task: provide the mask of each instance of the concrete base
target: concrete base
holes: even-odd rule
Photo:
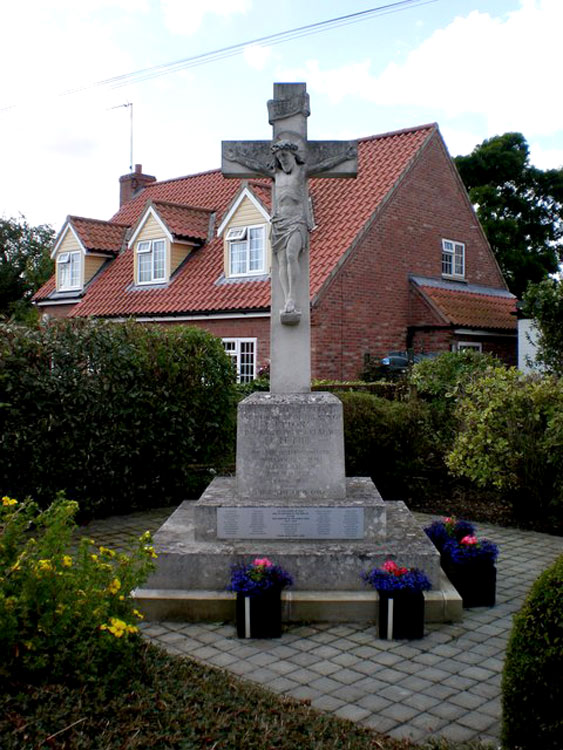
[[[156,589],[143,588],[135,590],[134,595],[138,606],[148,621],[234,622],[236,594],[220,591]],[[284,622],[377,622],[378,608],[378,593],[373,591],[288,591],[282,593],[282,617]],[[425,593],[425,622],[457,622],[462,620],[463,610],[461,598],[442,571],[439,588]]]
[[[225,591],[230,575],[230,565],[266,555],[291,572],[295,579],[295,586],[284,594],[284,618],[288,621],[372,621],[376,616],[377,593],[367,590],[360,576],[362,571],[381,565],[390,557],[401,564],[423,569],[433,583],[433,590],[427,594],[427,620],[432,621],[453,621],[461,617],[461,601],[443,575],[439,563],[439,554],[403,502],[385,502],[387,533],[385,538],[334,542],[323,540],[289,541],[255,540],[197,541],[194,532],[194,501],[185,501],[169,518],[154,537],[155,549],[159,556],[156,570],[144,586],[134,593],[148,619],[157,620],[176,619],[194,621],[222,621],[234,618],[234,596]],[[362,478],[347,480],[352,486]]]

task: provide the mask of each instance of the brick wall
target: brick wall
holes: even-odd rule
[[[74,308],[76,303],[75,304],[53,305],[43,305],[38,307],[39,315],[42,316],[46,314],[52,318],[63,318],[68,317],[70,313]]]
[[[313,377],[355,379],[362,369],[365,353],[377,358],[385,356],[389,350],[404,350],[407,346],[407,327],[411,323],[409,304],[409,274],[441,278],[441,238],[463,241],[466,247],[466,279],[472,283],[505,288],[504,281],[460,182],[439,137],[434,135],[409,172],[396,187],[393,195],[380,210],[377,219],[349,255],[339,272],[321,293],[312,315],[312,359]],[[452,335],[441,331],[419,340],[427,351],[449,349]],[[437,324],[436,315],[430,314],[424,319],[418,310],[419,323]]]

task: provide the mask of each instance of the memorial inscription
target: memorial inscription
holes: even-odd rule
[[[217,509],[217,538],[224,539],[364,539],[364,509],[344,507],[283,507],[221,507]]]

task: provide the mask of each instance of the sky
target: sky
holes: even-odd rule
[[[451,155],[468,154],[483,140],[510,131],[522,132],[530,145],[531,162],[542,169],[563,167],[563,53],[559,44],[563,20],[563,0],[418,0],[362,17],[357,21],[276,44],[247,42],[284,31],[392,4],[394,0],[113,0],[17,0],[0,8],[0,218],[24,217],[32,224],[50,224],[58,232],[68,214],[109,220],[119,207],[119,176],[129,173],[131,164],[142,164],[143,171],[163,180],[220,167],[221,140],[270,139],[266,105],[276,81],[305,81],[312,101],[307,133],[312,140],[357,138],[437,121]],[[143,80],[103,81],[164,64],[201,55],[233,45],[242,45],[236,54]],[[133,143],[131,162],[131,111]]]

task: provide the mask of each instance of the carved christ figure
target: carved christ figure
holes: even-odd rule
[[[271,240],[272,248],[278,259],[280,284],[284,295],[284,306],[282,317],[299,313],[295,306],[295,290],[300,271],[299,259],[309,241],[309,233],[313,227],[307,187],[307,176],[328,170],[356,156],[356,146],[350,146],[345,153],[333,156],[312,164],[307,165],[301,140],[297,134],[281,134],[271,147],[273,158],[272,162],[264,164],[238,149],[227,149],[225,156],[227,160],[237,162],[257,173],[274,178],[273,208]]]

